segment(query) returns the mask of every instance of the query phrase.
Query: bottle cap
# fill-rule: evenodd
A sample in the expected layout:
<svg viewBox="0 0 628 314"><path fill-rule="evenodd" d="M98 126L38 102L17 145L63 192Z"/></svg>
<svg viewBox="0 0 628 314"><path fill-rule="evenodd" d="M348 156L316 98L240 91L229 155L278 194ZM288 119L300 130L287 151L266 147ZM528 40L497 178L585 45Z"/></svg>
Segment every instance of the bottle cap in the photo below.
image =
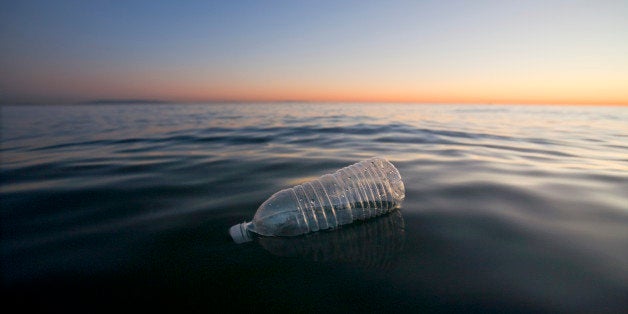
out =
<svg viewBox="0 0 628 314"><path fill-rule="evenodd" d="M229 229L229 232L232 238L235 243L239 244L251 241L253 239L252 238L247 228L250 223L244 222L243 223L237 224L233 226Z"/></svg>

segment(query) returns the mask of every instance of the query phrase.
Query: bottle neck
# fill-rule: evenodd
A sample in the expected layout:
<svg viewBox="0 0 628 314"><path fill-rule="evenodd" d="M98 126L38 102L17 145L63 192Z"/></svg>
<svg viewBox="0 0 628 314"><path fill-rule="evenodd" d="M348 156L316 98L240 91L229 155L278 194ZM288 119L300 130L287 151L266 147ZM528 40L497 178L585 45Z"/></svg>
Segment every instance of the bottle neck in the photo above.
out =
<svg viewBox="0 0 628 314"><path fill-rule="evenodd" d="M233 226L229 229L229 232L232 238L235 243L239 244L247 242L252 241L252 235L248 228L251 223L252 222L242 222L244 223L237 224Z"/></svg>

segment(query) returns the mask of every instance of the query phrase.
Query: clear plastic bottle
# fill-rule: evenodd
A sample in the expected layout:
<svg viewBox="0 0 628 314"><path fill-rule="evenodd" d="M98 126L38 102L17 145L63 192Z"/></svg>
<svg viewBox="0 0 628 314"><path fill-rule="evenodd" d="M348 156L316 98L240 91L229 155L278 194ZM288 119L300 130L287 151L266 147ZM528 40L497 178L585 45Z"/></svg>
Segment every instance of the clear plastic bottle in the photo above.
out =
<svg viewBox="0 0 628 314"><path fill-rule="evenodd" d="M356 220L363 220L387 213L400 206L405 196L405 188L398 170L383 157L375 157L341 169L332 174L327 174L315 180L287 189L282 190L274 194L259 207L252 221L235 225L230 228L230 234L236 243L251 241L251 232L265 236L294 236L326 229L334 228L351 223Z"/></svg>

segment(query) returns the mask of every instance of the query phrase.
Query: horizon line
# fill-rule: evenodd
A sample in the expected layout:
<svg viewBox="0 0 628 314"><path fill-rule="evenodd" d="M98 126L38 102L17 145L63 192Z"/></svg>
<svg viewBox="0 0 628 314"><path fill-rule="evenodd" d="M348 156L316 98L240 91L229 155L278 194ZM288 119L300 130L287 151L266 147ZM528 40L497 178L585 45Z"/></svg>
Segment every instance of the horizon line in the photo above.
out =
<svg viewBox="0 0 628 314"><path fill-rule="evenodd" d="M570 106L628 106L628 102L592 102L583 101L579 102L559 101L471 101L416 101L408 100L404 101L382 100L319 100L297 99L220 99L194 100L177 100L153 98L120 98L122 99L113 98L111 99L98 99L74 101L8 101L0 100L0 105L103 105L162 104L226 104L261 103L265 104L276 103L346 104L399 104L432 105L529 105Z"/></svg>

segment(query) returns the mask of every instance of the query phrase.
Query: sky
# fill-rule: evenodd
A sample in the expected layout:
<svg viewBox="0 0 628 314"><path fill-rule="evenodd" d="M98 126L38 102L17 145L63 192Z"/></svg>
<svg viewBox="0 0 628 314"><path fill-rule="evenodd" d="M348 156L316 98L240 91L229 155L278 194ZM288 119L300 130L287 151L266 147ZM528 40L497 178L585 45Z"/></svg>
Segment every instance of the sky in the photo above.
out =
<svg viewBox="0 0 628 314"><path fill-rule="evenodd" d="M236 101L408 102L435 103L628 104L628 0L433 1L156 1L59 1L0 0L0 103L69 103L108 99L155 99L179 102Z"/></svg>

